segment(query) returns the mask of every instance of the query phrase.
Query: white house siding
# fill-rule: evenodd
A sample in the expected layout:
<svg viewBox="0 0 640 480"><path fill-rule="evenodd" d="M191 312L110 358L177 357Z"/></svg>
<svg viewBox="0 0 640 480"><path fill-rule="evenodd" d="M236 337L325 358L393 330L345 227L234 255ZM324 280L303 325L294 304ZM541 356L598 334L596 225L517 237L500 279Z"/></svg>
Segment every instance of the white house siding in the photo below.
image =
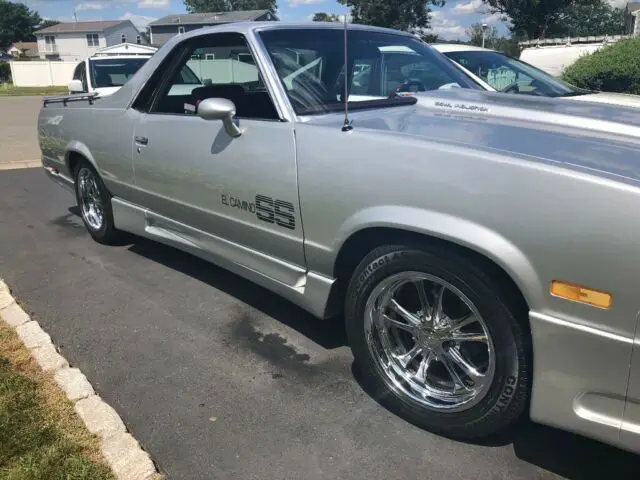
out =
<svg viewBox="0 0 640 480"><path fill-rule="evenodd" d="M86 35L90 32L84 33L75 32L73 33L62 33L50 34L55 37L55 42L58 58L63 61L79 61L94 54L99 48L103 48L107 46L106 39L102 33L98 33L99 46L89 47ZM37 36L39 56L44 59L48 55L55 55L46 51L45 35L39 35Z"/></svg>
<svg viewBox="0 0 640 480"><path fill-rule="evenodd" d="M110 46L122 43L122 34L126 34L126 42L135 44L137 36L140 35L141 44L147 44L139 31L131 24L123 24L107 29L104 33L106 40L106 46Z"/></svg>

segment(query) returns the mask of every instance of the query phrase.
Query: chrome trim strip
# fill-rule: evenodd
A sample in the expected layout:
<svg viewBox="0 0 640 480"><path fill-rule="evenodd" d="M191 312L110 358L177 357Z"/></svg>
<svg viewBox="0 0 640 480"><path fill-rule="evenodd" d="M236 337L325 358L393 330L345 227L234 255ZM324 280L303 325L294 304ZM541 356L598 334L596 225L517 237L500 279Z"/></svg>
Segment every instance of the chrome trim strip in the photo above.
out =
<svg viewBox="0 0 640 480"><path fill-rule="evenodd" d="M557 317L536 312L530 312L529 315L535 319L561 326L577 330L597 336L623 343L629 345L634 345L634 339L629 337L609 332L589 326L561 319Z"/></svg>
<svg viewBox="0 0 640 480"><path fill-rule="evenodd" d="M43 166L43 168L50 179L64 188L75 194L75 184L73 180L66 176L60 173L54 168L50 166Z"/></svg>

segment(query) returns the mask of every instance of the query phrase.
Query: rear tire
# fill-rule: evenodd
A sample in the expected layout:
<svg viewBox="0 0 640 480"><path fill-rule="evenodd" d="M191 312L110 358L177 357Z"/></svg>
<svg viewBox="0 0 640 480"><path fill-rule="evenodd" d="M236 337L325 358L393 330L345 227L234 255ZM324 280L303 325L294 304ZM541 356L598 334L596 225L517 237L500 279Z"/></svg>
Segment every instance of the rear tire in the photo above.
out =
<svg viewBox="0 0 640 480"><path fill-rule="evenodd" d="M87 230L93 239L100 243L110 245L116 243L120 236L120 232L115 228L111 203L111 197L102 180L93 166L84 160L77 167L75 171L75 189L77 204L80 211L83 222Z"/></svg>
<svg viewBox="0 0 640 480"><path fill-rule="evenodd" d="M357 267L349 283L345 303L346 329L357 367L363 381L382 405L411 422L430 431L460 440L472 440L501 432L518 419L524 411L528 398L529 362L526 337L522 322L508 306L498 285L470 261L441 248L419 248L403 245L377 247L365 257Z"/></svg>

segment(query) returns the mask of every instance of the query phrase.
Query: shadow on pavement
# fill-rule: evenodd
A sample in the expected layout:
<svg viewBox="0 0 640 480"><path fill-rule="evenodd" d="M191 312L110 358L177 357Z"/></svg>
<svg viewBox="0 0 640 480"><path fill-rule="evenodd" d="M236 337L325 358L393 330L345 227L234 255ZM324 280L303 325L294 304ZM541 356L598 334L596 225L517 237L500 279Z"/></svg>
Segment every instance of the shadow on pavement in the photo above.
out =
<svg viewBox="0 0 640 480"><path fill-rule="evenodd" d="M229 295L292 328L327 350L347 346L346 334L343 323L340 318L321 321L292 303L260 286L241 277L189 254L153 241L142 238L133 238L129 250L144 257L190 276L211 286Z"/></svg>
<svg viewBox="0 0 640 480"><path fill-rule="evenodd" d="M516 433L513 442L514 453L522 460L531 463L569 479L640 479L640 457L631 453L616 448L584 437L560 430L529 422L523 422L524 424Z"/></svg>
<svg viewBox="0 0 640 480"><path fill-rule="evenodd" d="M612 478L623 480L640 479L640 456L585 437L532 422L524 417L508 431L498 436L468 443L492 448L512 445L514 453L519 459L571 480L585 479L602 480ZM388 407L384 399L369 384L354 364L352 368L352 374L363 390L380 405L395 415L402 416Z"/></svg>
<svg viewBox="0 0 640 480"><path fill-rule="evenodd" d="M575 434L523 420L507 433L498 437L475 443L489 448L513 445L514 454L522 460L568 479L640 479L640 456L616 448ZM324 348L333 349L348 345L342 318L320 321L283 298L241 277L189 254L153 241L139 237L129 236L126 243L130 251L201 281L229 295L292 328ZM355 379L364 391L383 407L385 402L369 386L353 365L352 372ZM70 209L73 214L78 214L77 210Z"/></svg>

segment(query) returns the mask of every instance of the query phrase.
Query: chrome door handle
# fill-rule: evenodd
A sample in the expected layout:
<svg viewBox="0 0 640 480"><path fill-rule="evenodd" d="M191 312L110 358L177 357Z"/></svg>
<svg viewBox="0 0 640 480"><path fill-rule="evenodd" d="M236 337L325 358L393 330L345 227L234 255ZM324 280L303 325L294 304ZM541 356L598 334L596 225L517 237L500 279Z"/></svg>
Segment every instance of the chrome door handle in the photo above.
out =
<svg viewBox="0 0 640 480"><path fill-rule="evenodd" d="M147 145L148 143L148 138L146 137L139 136L135 136L135 142L138 144L143 145Z"/></svg>

